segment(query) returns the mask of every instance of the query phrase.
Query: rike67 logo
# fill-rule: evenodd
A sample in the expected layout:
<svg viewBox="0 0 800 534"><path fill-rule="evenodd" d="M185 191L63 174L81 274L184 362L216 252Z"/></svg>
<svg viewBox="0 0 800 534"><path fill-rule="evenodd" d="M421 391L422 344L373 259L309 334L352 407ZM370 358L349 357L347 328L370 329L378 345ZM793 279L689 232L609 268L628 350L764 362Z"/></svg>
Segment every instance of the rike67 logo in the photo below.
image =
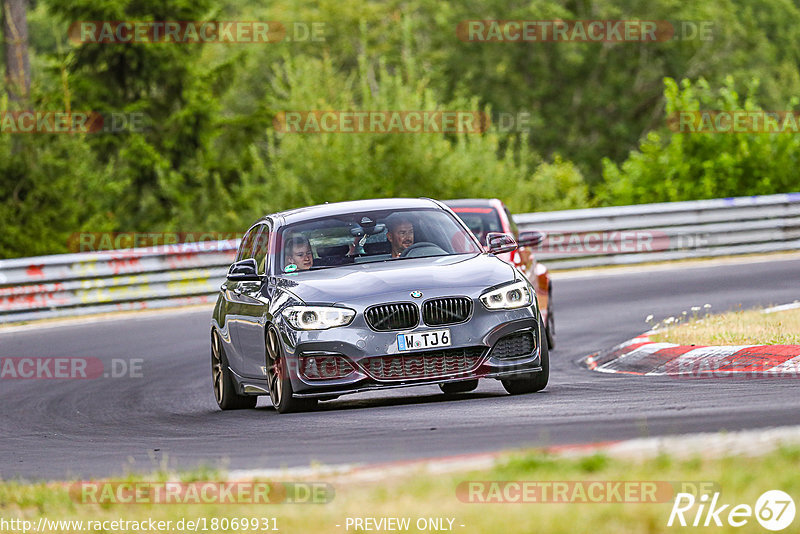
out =
<svg viewBox="0 0 800 534"><path fill-rule="evenodd" d="M772 531L782 531L792 524L796 511L795 504L791 496L781 490L771 490L763 493L757 500L753 508L748 504L739 504L735 505L720 503L720 493L716 491L713 495L703 494L698 498L688 493L677 493L667 525L670 527L674 525L699 527L722 526L726 523L732 527L741 527L749 523L754 517L763 528Z"/></svg>

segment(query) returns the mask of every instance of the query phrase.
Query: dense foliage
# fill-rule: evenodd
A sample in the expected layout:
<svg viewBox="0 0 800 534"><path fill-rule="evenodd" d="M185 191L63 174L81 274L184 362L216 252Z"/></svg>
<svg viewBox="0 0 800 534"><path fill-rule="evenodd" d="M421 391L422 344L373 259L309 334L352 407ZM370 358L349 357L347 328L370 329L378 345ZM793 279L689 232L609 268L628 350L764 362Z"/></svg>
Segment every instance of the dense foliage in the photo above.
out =
<svg viewBox="0 0 800 534"><path fill-rule="evenodd" d="M706 133L664 134L651 132L620 166L607 158L603 160L603 185L597 189L598 200L606 203L623 204L725 197L733 195L757 195L800 190L797 168L800 163L800 132L790 132L785 121L781 121L778 126L785 127L786 133ZM742 99L733 87L733 78L728 78L720 90L712 90L706 80L702 79L694 86L686 79L680 86L672 79L666 79L665 97L668 116L680 110L763 111L752 98ZM756 94L757 84L755 80L747 93Z"/></svg>
<svg viewBox="0 0 800 534"><path fill-rule="evenodd" d="M800 89L800 10L789 0L681 3L671 0L483 1L386 0L367 3L338 0L298 0L276 4L198 0L40 0L28 12L33 85L31 110L90 110L146 117L144 128L128 128L115 133L22 135L0 134L0 257L64 252L72 231L240 231L262 213L313 203L380 196L501 197L517 212L789 191L798 189L793 173L799 136L788 134L680 134L667 129L665 115L679 109L794 109ZM714 39L642 43L521 43L463 42L455 32L460 21L479 19L558 19L711 20ZM100 20L266 20L322 22L324 40L290 40L268 44L76 44L66 36L72 22ZM524 128L491 128L483 134L298 134L277 132L272 121L284 110L462 110L529 118ZM14 110L4 98L0 111Z"/></svg>

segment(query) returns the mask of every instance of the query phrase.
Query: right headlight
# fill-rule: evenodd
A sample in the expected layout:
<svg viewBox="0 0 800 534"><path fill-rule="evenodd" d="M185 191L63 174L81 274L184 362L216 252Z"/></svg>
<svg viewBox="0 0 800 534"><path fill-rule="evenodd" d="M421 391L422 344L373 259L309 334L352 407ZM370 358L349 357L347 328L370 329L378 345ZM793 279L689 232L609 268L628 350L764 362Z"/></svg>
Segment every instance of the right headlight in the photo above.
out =
<svg viewBox="0 0 800 534"><path fill-rule="evenodd" d="M481 301L487 309L493 310L508 309L513 309L530 306L533 301L531 291L526 281L518 281L499 288L488 291L479 296Z"/></svg>
<svg viewBox="0 0 800 534"><path fill-rule="evenodd" d="M347 308L343 308L327 306L290 306L285 309L282 314L293 328L300 330L322 330L340 326L345 326L350 323L355 315L355 311Z"/></svg>

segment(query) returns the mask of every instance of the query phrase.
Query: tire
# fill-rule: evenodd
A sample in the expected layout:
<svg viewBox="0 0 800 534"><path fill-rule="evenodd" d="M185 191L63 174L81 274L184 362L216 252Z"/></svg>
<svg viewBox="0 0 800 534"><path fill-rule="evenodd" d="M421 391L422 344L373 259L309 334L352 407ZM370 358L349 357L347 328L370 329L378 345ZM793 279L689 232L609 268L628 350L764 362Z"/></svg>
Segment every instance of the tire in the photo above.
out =
<svg viewBox="0 0 800 534"><path fill-rule="evenodd" d="M546 326L545 331L549 347L548 346L549 351L555 348L555 325L554 314L552 308L552 287L550 287L548 293L548 300L547 313L548 317Z"/></svg>
<svg viewBox="0 0 800 534"><path fill-rule="evenodd" d="M239 395L236 391L236 385L233 379L231 371L217 332L213 330L212 334L211 347L212 381L214 390L215 398L220 409L224 411L230 410L249 409L255 408L257 401L257 396Z"/></svg>
<svg viewBox="0 0 800 534"><path fill-rule="evenodd" d="M541 363L542 371L527 374L517 378L501 380L502 385L507 392L512 395L533 393L542 390L547 386L549 378L549 346L546 335L542 336L541 351ZM544 331L544 326L540 323L541 330Z"/></svg>
<svg viewBox="0 0 800 534"><path fill-rule="evenodd" d="M478 379L472 379L474 380L469 380L457 382L441 383L438 385L442 392L448 395L471 392L478 387Z"/></svg>
<svg viewBox="0 0 800 534"><path fill-rule="evenodd" d="M266 334L266 360L268 387L271 400L277 412L281 414L312 410L317 406L317 399L302 399L294 398L289 371L279 334L276 328L270 324Z"/></svg>

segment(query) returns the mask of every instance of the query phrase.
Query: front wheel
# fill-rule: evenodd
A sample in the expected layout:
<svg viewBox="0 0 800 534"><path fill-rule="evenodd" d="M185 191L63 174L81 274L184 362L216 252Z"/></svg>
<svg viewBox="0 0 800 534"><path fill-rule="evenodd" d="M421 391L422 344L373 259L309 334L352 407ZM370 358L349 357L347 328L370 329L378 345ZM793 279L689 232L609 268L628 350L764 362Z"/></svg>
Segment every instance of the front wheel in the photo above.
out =
<svg viewBox="0 0 800 534"><path fill-rule="evenodd" d="M542 390L547 386L549 378L549 349L546 335L542 335L540 359L541 359L541 371L524 375L510 379L504 379L500 381L507 392L512 395L533 393ZM540 331L545 334L544 326L540 323Z"/></svg>
<svg viewBox="0 0 800 534"><path fill-rule="evenodd" d="M230 410L256 408L257 400L256 396L239 395L236 391L235 384L223 349L221 345L218 332L212 332L211 353L211 362L213 387L216 401L221 410Z"/></svg>
<svg viewBox="0 0 800 534"><path fill-rule="evenodd" d="M276 411L280 414L310 410L317 406L317 399L298 399L293 397L293 391L289 374L289 370L278 332L274 326L270 326L267 331L266 338L266 364L269 394Z"/></svg>

